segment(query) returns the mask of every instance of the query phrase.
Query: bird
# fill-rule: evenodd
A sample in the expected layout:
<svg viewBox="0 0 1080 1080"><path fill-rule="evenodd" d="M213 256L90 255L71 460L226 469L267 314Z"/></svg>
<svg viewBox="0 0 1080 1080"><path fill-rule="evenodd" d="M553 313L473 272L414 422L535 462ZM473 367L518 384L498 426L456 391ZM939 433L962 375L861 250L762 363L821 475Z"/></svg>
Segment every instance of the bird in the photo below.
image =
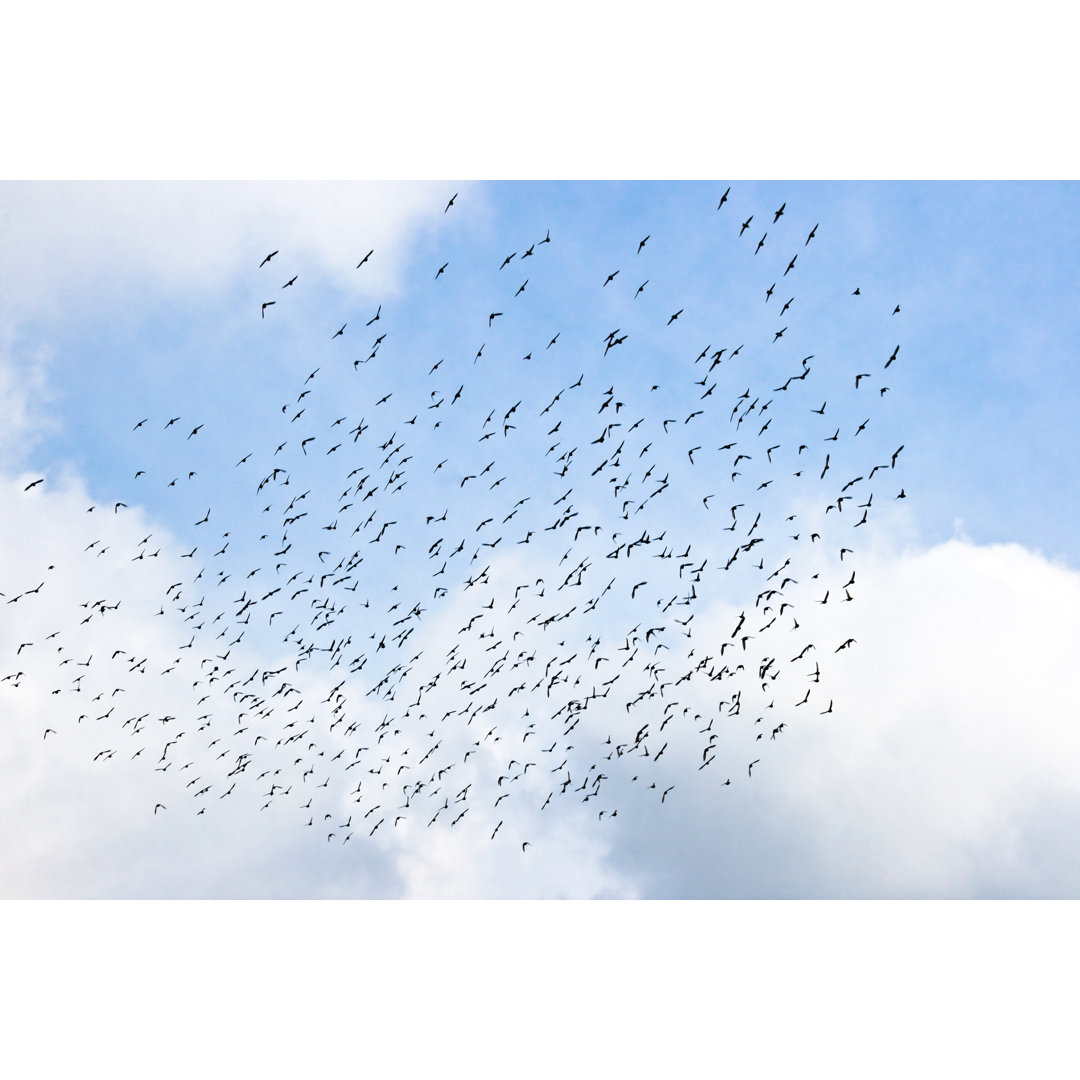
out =
<svg viewBox="0 0 1080 1080"><path fill-rule="evenodd" d="M273 257L279 253L278 250L274 250L267 255L260 264L260 268L268 263Z"/></svg>
<svg viewBox="0 0 1080 1080"><path fill-rule="evenodd" d="M245 405L249 445L229 447L239 485L250 484L252 517L241 500L209 498L216 448L209 444L225 436L208 414L198 462L174 454L169 498L180 498L185 474L208 508L197 522L184 502L175 524L181 535L214 519L221 534L210 548L178 535L174 548L159 553L185 569L165 588L151 584L144 598L149 613L176 624L176 645L157 669L176 696L147 716L120 707L154 663L135 650L112 611L121 597L88 586L72 602L71 630L89 619L120 648L82 661L68 634L55 641L55 656L34 634L42 670L61 673L42 700L87 702L70 717L89 729L139 735L132 749L162 772L191 773L190 789L200 816L259 772L260 808L325 814L327 839L352 837L351 822L337 822L341 797L371 812L370 836L389 818L468 831L477 792L487 783L494 802L524 790L550 752L551 791L531 812L559 813L559 798L579 791L578 800L597 802L596 821L626 812L612 804L639 791L674 790L655 763L674 767L663 724L699 731L700 769L718 758L711 716L694 716L704 695L718 690L722 713L749 725L826 683L796 605L831 601L841 621L855 580L831 579L850 553L841 530L869 523L843 511L850 487L871 476L869 456L883 422L872 409L854 435L836 447L837 467L826 453L819 483L812 465L788 478L789 462L813 446L817 421L796 401L800 380L809 394L828 392L830 422L848 424L851 395L869 375L837 356L824 377L811 354L788 370L784 348L777 387L789 391L781 408L768 395L776 372L767 373L752 348L808 332L801 319L787 326L757 325L744 345L671 355L662 386L647 366L649 328L663 309L647 301L610 317L623 325L593 341L578 320L562 323L570 335L555 360L585 350L593 357L572 386L559 364L539 370L531 320L512 319L499 327L514 338L508 354L478 349L492 368L464 394L468 355L431 335L396 349L401 312L391 309L366 359L352 356L354 373L317 360L302 369L288 368L285 394L268 409L264 424ZM707 636L695 614L707 605L708 584L743 574L749 591L741 618L732 620L706 656ZM497 266L537 255L534 290L514 313L550 316L555 326L559 247L536 254L551 231ZM152 557L150 535L137 545L117 533L83 538L89 565L142 572ZM489 330L506 293L482 284L498 281L495 256L470 287L471 302L459 312L462 321L479 330L484 304L489 310ZM649 253L656 297L693 298L678 291L669 236ZM831 500L823 524L781 519L792 507L777 496L822 490ZM713 464L731 465L734 502L723 526L712 532ZM731 380L686 377L695 363L747 372L746 393L722 402ZM713 310L679 308L665 323L684 322L674 341L712 325ZM679 433L693 420L711 432L730 421L723 444L687 447ZM459 499L426 500L443 480L459 479ZM507 546L529 545L527 559L494 562ZM21 602L20 615L35 597L14 587L1 610ZM451 639L441 636L439 619L461 609ZM332 429L351 421L350 459ZM159 467L153 458L137 473L145 492ZM129 506L119 481L101 505ZM47 576L37 588L58 603L64 592ZM245 651L257 641L264 657L244 670ZM838 494L827 472L851 467ZM34 674L6 673L2 681L25 687ZM746 441L770 431L764 457ZM459 251L448 249L434 279L445 273ZM768 209L760 207L741 224L738 238ZM43 738L66 730L49 714ZM170 445L160 428L139 435ZM327 786L333 806L312 806ZM860 316L887 318L888 309L860 310ZM623 290L605 294L605 302L624 303ZM543 758L525 760L541 737ZM260 368L268 390L279 373ZM733 248L735 230L714 240ZM787 654L777 642L802 638ZM617 280L619 269L601 278L603 288ZM637 254L652 240L638 232ZM495 253L516 238L495 238ZM571 258L587 254L578 237ZM227 384L213 384L226 406ZM897 465L902 444L892 457L874 459Z"/></svg>

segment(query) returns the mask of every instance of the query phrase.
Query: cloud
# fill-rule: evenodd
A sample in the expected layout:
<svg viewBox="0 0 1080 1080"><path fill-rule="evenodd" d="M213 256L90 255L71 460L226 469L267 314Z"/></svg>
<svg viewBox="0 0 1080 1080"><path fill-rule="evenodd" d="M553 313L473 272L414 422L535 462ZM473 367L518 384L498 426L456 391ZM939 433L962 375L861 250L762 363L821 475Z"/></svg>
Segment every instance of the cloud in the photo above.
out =
<svg viewBox="0 0 1080 1080"><path fill-rule="evenodd" d="M227 285L231 277L254 261L255 267L273 249L303 257L373 296L396 290L412 237L442 212L445 183L157 183L51 183L0 185L0 210L5 228L5 249L0 261L0 281L9 315L59 317L104 298L104 291L154 288L206 295ZM359 277L352 269L371 248L377 252Z"/></svg>
<svg viewBox="0 0 1080 1080"><path fill-rule="evenodd" d="M396 296L412 249L441 216L446 183L313 183L10 182L0 184L0 218L6 239L0 257L0 290L6 298L0 326L0 460L16 468L52 426L46 407L55 391L53 366L58 350L92 351L101 317L109 318L107 340L122 326L181 305L190 314L233 289L243 273L257 266L271 250L278 250L277 264L302 265L335 287L365 298ZM372 249L375 253L359 272L354 267ZM269 263L263 273L272 276L276 264ZM274 276L274 292L283 283Z"/></svg>
<svg viewBox="0 0 1080 1080"><path fill-rule="evenodd" d="M1071 648L1080 631L1080 575L1016 545L981 546L958 538L925 551L868 552L858 564L858 601L850 606L847 626L858 643L829 674L833 714L804 716L791 709L788 727L739 793L720 798L700 783L678 798L647 835L616 843L613 862L623 869L656 861L640 887L647 895L771 897L1073 897L1080 891L1072 840L1080 804L1080 746L1069 679Z"/></svg>
<svg viewBox="0 0 1080 1080"><path fill-rule="evenodd" d="M376 812L344 847L277 805L264 814L250 799L213 806L214 818L193 817L189 791L163 796L162 781L140 761L92 762L101 740L89 717L42 744L44 704L26 677L2 690L14 733L2 768L4 817L23 824L5 837L3 892L10 896L109 896L694 897L1075 897L1080 885L1070 852L1080 811L1079 736L1070 720L1069 649L1078 638L1080 575L1015 545L979 546L958 538L925 551L866 551L858 564L858 596L844 624L858 643L830 665L827 694L836 704L828 715L786 707L784 733L755 745L762 762L746 779L741 744L713 770L683 770L662 809L647 799L626 798L617 821L597 821L593 810L562 804L539 812L548 777L496 809L473 798L471 828L427 828L423 814L414 813L395 828L391 815L373 839L366 828L394 806ZM22 545L47 545L64 516L85 513L78 491L55 499L51 514L23 515ZM50 623L41 610L16 633L10 620L1 646L9 669L20 633L37 639ZM165 629L150 616L127 624L148 651ZM160 713L165 679L132 691ZM352 812L364 812L341 793L331 832ZM14 564L11 535L5 537L4 565L26 565L25 548ZM133 538L142 524L119 517L114 530ZM510 751L499 749L490 760L497 769ZM156 816L149 811L158 800L170 806Z"/></svg>

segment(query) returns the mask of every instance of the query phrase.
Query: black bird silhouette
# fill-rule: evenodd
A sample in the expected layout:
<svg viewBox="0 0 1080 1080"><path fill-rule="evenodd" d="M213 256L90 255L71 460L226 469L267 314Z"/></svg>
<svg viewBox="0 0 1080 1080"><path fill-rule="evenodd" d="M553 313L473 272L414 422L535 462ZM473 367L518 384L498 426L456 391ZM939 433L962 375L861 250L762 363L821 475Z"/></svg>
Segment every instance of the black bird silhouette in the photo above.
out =
<svg viewBox="0 0 1080 1080"><path fill-rule="evenodd" d="M275 255L279 253L278 250L274 250L266 256L260 264L260 268L268 263Z"/></svg>
<svg viewBox="0 0 1080 1080"><path fill-rule="evenodd" d="M249 538L265 546L266 556L244 564L229 563L238 551L252 548L242 546L240 526L220 524L223 536L214 541L214 555L201 546L181 553L179 565L191 568L153 604L161 604L159 615L172 618L183 629L172 661L162 657L163 679L192 678L192 702L199 698L195 730L174 716L113 717L140 736L136 756L142 754L150 728L163 730L170 741L146 746L146 757L158 757L158 770L190 770L193 778L189 792L200 807L211 789L220 799L243 786L250 756L271 747L276 737L281 757L272 768L270 759L259 765L263 807L293 805L290 792L309 786L309 799L302 811L314 815L330 808L313 808L311 788L332 787L341 777L354 774L358 779L350 796L373 817L383 797L398 798L391 786L402 783L402 807L375 822L371 835L389 818L397 825L432 795L431 826L460 824L468 830L467 818L462 815L469 803L476 803L475 789L470 800L468 780L480 781L485 769L455 782L462 807L451 810L447 776L461 776L490 750L502 760L492 762L500 801L512 792L534 762L516 760L510 755L521 751L525 759L528 737L541 737L528 712L549 698L550 748L541 752L554 754L561 745L565 761L549 771L557 777L543 813L556 812L555 794L568 794L571 787L587 801L597 800L605 809L594 811L599 819L617 816L606 798L618 782L620 791L662 790L661 803L672 789L658 772L646 773L668 748L660 731L670 722L678 726L680 714L689 722L691 696L682 697L677 689L685 681L692 687L708 680L724 681L724 712L770 715L764 709L795 702L802 694L781 692L792 687L806 691L807 681L815 685L824 679L817 665L811 674L806 650L815 648L804 637L791 653L781 653L768 645L785 634L800 630L795 604L799 587L796 572L804 580L819 580L825 600L832 599L837 613L846 611L842 602L851 599L852 581L838 589L823 554L836 551L844 535L827 529L852 528L853 513L842 514L842 502L852 499L847 490L872 474L856 452L874 453L875 433L837 449L852 477L827 508L839 511L817 526L820 534L799 526L786 553L777 549L770 525L774 512L765 496L757 506L747 494L773 487L772 496L785 482L778 481L792 450L800 454L813 443L816 424L797 403L787 414L773 408L764 388L773 384L750 382L745 393L720 409L732 406L731 423L736 431L718 435L726 439L720 452L742 450L733 465L732 483L742 485L731 508L732 523L724 531L741 533L734 552L715 558L711 551L697 549L691 557L692 517L696 497L708 513L713 496L708 493L702 498L700 485L713 486L711 450L696 459L703 447L688 448L678 437L678 420L664 416L685 416L684 426L698 419L709 426L710 438L723 414L710 409L724 394L724 381L710 384L706 378L684 381L675 368L663 388L664 413L649 410L626 382L630 375L614 365L607 379L612 385L600 395L597 372L575 384L552 386L543 399L531 401L522 384L524 400L515 404L492 395L506 384L470 383L470 398L464 399L463 371L446 375L447 380L460 377L456 393L447 388L452 385L441 380L441 388L431 378L389 382L389 392L376 363L367 370L377 376L358 399L375 403L374 420L360 419L350 432L356 444L368 434L332 489L313 479L315 463L323 458L306 447L324 437L320 427L343 425L347 417L337 415L339 387L331 364L321 372L314 360L299 375L311 371L306 380L279 399L290 403L271 409L271 423L301 425L287 440L281 440L280 427L266 429L266 445L254 441L229 476L240 482L248 476L238 468L274 455L274 468L249 478L259 486L257 511L266 516ZM720 634L718 659L689 647L698 644L693 606L704 593L709 574L733 567L757 578L761 591L754 603L747 603L733 635ZM124 663L132 673L144 674L147 661L121 648L113 651L111 662L78 664L70 651L59 650L53 662L81 673L73 685L57 679L52 689L62 702L66 693L78 693L82 702L120 695L130 687L119 681L100 681ZM229 666L246 646L242 637L270 628L270 638L280 624L285 654L280 667L237 675ZM421 648L417 641L429 617L424 613L445 604L443 611L463 602L462 628L446 656L433 659L429 646ZM844 395L855 392L843 380L855 375L855 391L869 375L840 367L822 384L817 371L810 372L811 355L802 361L800 373L781 375L778 389L795 389L794 380L815 379L817 391L807 387L811 394L829 391L837 398L834 405L837 422L846 417ZM501 567L497 578L493 566L485 566L485 548L529 544L531 557L551 563L510 582ZM437 484L458 475L461 499L444 502L443 513L429 503L408 502L417 487L412 471ZM481 465L467 448L497 436L499 412L505 439L515 430L516 454ZM85 558L117 558L117 564L155 557L148 547L149 535L136 547L116 553L99 539L87 546ZM639 336L629 321L640 315L646 328L657 312L628 310L617 318L624 325L601 340L605 355L628 338ZM781 442L766 446L766 461L743 439L737 442L737 428L759 414L759 436L771 430ZM372 732L371 738L361 737L358 695L368 692L379 703L383 720ZM589 613L623 605L630 609L624 623L607 634L602 643ZM297 672L315 670L321 676L344 669L329 681L337 684L320 705L312 698ZM107 627L115 602L87 600L78 617ZM461 732L476 731L477 739L465 738L470 745L448 752L445 745L440 749L442 731L449 733L453 718L460 717ZM597 725L611 723L605 759L591 757L583 747L590 744ZM544 469L530 469L550 454L556 475L567 477L558 490L545 497ZM709 368L730 363L744 348L703 349L695 363L712 356ZM814 562L812 574L805 561L799 570L799 533L810 536L807 550L822 554L822 563ZM710 736L711 721L703 721L702 738L708 738L699 768L712 764L719 750ZM246 587L240 599L225 589L204 588L203 577L220 586L245 575ZM451 354L429 365L428 377L440 369L467 367L468 360ZM670 314L667 325L683 316L685 332L692 330L699 305ZM104 711L86 708L78 722L95 722L99 728L112 722ZM470 480L493 474L487 488L475 484L470 492L482 501L465 503L463 489ZM506 696L518 697L523 704L521 723L505 713ZM608 781L601 768L613 774L621 765L632 770L620 779L645 783L622 786L621 781ZM676 286L666 265L652 271L658 273L658 290ZM199 742L199 753L175 762L178 751L172 748ZM819 485L812 480L812 451L796 477L804 476L804 483ZM440 719L432 701L443 695L452 708ZM656 614L630 627L636 605ZM581 419L608 412L600 432ZM410 520L430 533L421 545L415 532L406 532ZM328 840L351 828L351 822L329 825ZM789 333L800 333L795 324L774 330L774 342ZM527 487L529 494L503 501L516 484ZM674 498L688 509L686 523L669 503ZM193 463L173 463L172 470L179 480ZM531 244L521 258L532 257L535 247L550 242L550 230L542 241ZM579 724L589 731L590 741L570 737ZM107 500L114 501L114 513L126 505L119 490ZM234 736L221 704L238 717ZM767 323L752 332L757 345L768 334ZM513 344L510 349L525 347L531 365L536 343ZM788 665L779 664L769 657L792 655L803 649ZM751 704L743 684L756 695L760 685L761 704ZM272 577L276 580L255 592L251 582ZM724 665L726 649L745 663ZM641 563L650 558L648 579L630 581L644 572ZM332 435L325 454L344 449ZM820 471L823 483L832 464L828 454ZM219 506L215 519L223 518L227 508L207 497L207 503ZM475 299L493 308L500 302L495 296ZM425 430L422 424L429 408L437 417ZM775 379L774 373L755 372L749 379ZM620 702L612 715L601 698ZM547 446L535 443L535 435L548 432ZM579 342L572 332L563 349L572 349ZM19 686L24 673L3 676ZM737 518L738 509L750 506L746 521ZM685 451L692 469L690 471L677 459ZM636 247L639 255L652 235L645 235ZM24 592L4 598L8 604L28 595ZM435 569L422 573L426 559L434 560ZM415 358L414 370L421 377L423 360ZM619 731L616 719L625 713L626 727ZM739 237L751 226L753 214L742 225ZM378 350L388 335L382 333L372 348ZM448 260L436 270L436 281L448 267ZM626 347L634 371L639 359ZM532 462L526 455L535 445L540 447ZM493 524L500 520L503 536L493 533ZM891 466L897 465L902 446L892 455ZM869 414L855 434L868 430ZM494 840L501 827L501 820L488 835ZM35 661L50 650L35 648ZM782 307L781 316L793 305L794 296ZM490 712L493 723L477 729ZM557 332L548 343L548 349L562 338ZM210 508L196 526L209 523ZM839 548L841 564L851 549ZM205 477L211 470L210 464L199 464ZM214 754L221 770L212 776ZM607 276L604 285L611 284L619 270ZM490 312L489 328L501 312ZM647 278L634 295L636 299L648 284ZM770 303L776 282L765 292ZM406 562L419 550L419 563ZM329 723L325 727L317 717L321 711ZM760 614L758 625L743 625ZM412 429L408 439L402 437L405 425ZM772 723L773 736L785 729ZM64 728L46 727L46 736ZM135 648L129 641L116 641L125 648ZM274 302L264 302L261 318ZM295 447L301 445L302 457L295 459ZM612 573L605 574L596 567L612 567ZM310 728L302 717L316 717ZM380 317L381 305L367 326ZM764 234L754 254L767 242ZM175 682L179 698L185 687ZM558 367L548 373L559 380ZM662 421L664 439L655 426ZM786 272L797 266L795 255ZM44 476L25 489L44 483ZM323 739L331 733L333 748ZM538 418L554 412L549 422ZM621 408L628 408L628 417L621 417ZM424 638L432 642L436 637L426 632ZM747 767L750 776L758 758ZM332 337L342 336L347 323ZM103 750L99 762L112 754ZM726 243L734 245L736 238L728 236ZM781 362L787 350L777 350ZM719 211L729 194L721 196ZM424 398L425 409L415 403ZM504 529L512 521L513 533ZM635 686L631 693L619 688ZM155 804L155 813L166 804ZM520 297L526 283L514 295Z"/></svg>

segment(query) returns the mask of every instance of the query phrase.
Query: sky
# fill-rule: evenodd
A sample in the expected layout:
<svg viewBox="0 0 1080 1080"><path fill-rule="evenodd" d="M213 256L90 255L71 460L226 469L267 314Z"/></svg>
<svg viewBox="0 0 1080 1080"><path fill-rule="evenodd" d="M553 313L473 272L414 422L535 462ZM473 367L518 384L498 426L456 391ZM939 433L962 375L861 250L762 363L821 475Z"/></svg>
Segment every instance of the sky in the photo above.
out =
<svg viewBox="0 0 1080 1080"><path fill-rule="evenodd" d="M466 1059L476 1073L667 1068L722 1062L764 1077L827 1054L834 1075L909 1075L912 1070L1063 1073L1069 905L730 901L674 904L52 903L54 897L1072 897L1075 786L1070 724L1076 508L1068 464L1075 446L1075 164L1065 138L1070 39L1047 4L1030 5L1023 20L946 3L871 13L842 4L736 11L681 4L639 14L598 2L511 13L483 3L385 9L189 7L183 19L104 3L88 14L65 3L13 11L0 51L7 118L0 212L0 680L0 764L0 893L5 899L10 1051L28 1076L62 1071L98 1048L118 1076L222 1066L274 1075L365 1060L408 1073ZM406 682L439 675L435 643L571 547L594 559L558 597L598 579L600 534L552 548L572 524L617 513L596 422L691 420L652 447L670 482L635 516L664 541L635 548L590 616L607 656L648 608L677 596L675 560L651 559L675 533L695 552L693 615L681 602L642 626L668 681L674 654L725 642L775 566L765 545L732 557L731 505L771 543L793 543L785 591L823 669L807 703L793 648L771 693L790 717L775 739L753 676L780 624L748 638L741 711L723 718L700 674L663 692L680 703L659 762L655 721L616 773L601 755L624 728L593 699L575 727L571 776L603 759L601 791L578 807L528 768L492 817L516 724L548 726L530 682L478 753L457 765L468 815L359 831L339 848L347 807L318 836L289 794L255 797L248 769L220 778L205 745L228 709L212 666L293 667L264 727L303 696L306 710L329 712L345 655L314 651L296 670L299 596L276 606L260 590L243 638L214 652L189 603L226 618L218 574L272 573L256 523L302 492L336 542L346 521L325 429L289 464L289 487L254 491L304 388L312 423L353 415L408 463L393 556L364 555L366 600L427 579L428 513L470 530L504 489L529 493L467 599L426 606L409 639L425 650ZM555 481L537 460L538 392L563 388L560 435L575 446L572 519L506 557ZM904 446L895 464L848 490L874 496L838 578L836 534L857 502L826 514L809 559L804 526L838 487ZM420 463L464 464L495 402L501 487L479 491L421 477ZM733 396L762 385L766 414L720 470ZM757 489L756 471L800 437L818 467ZM582 608L542 632L566 657L594 646ZM677 414L698 377L725 346L713 395ZM324 549L298 519L288 559L310 563ZM428 431L420 407L462 387L452 415ZM381 755L410 765L438 717ZM862 409L897 344L885 395ZM211 728L189 734L180 722L212 708ZM463 715L438 752L457 753ZM640 649L634 695L652 678ZM368 606L363 635L388 620ZM559 667L586 682L582 656ZM308 185L331 177L394 182Z"/></svg>
<svg viewBox="0 0 1080 1080"><path fill-rule="evenodd" d="M24 898L1034 898L1075 896L1076 749L1065 675L1076 630L1077 494L1066 480L1076 447L1076 186L1065 182L581 182L350 183L13 182L3 185L3 475L3 608L4 810L3 893Z"/></svg>

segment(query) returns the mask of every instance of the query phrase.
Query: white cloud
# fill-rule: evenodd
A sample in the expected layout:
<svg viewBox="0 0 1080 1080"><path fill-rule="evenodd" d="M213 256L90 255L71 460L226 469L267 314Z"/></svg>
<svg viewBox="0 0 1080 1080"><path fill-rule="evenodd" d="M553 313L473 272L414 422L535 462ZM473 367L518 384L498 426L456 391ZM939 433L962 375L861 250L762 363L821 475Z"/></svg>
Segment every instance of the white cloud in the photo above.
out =
<svg viewBox="0 0 1080 1080"><path fill-rule="evenodd" d="M201 294L225 287L234 273L260 263L271 250L300 254L370 295L395 290L410 236L444 211L446 183L156 183L64 183L0 185L0 219L4 223L5 243L0 262L0 282L9 316L45 315L55 318L101 298L103 290L156 287ZM371 248L377 251L360 275L349 273Z"/></svg>
<svg viewBox="0 0 1080 1080"><path fill-rule="evenodd" d="M850 606L848 627L858 644L830 667L829 693L836 705L830 716L790 714L787 729L738 793L694 785L642 842L615 855L618 866L657 860L644 888L668 895L876 897L1075 896L1080 889L1072 839L1080 805L1080 742L1069 675L1072 649L1080 638L1080 575L1015 545L980 546L956 539L925 551L867 553L858 564L858 601ZM664 830L677 839L670 854L664 851Z"/></svg>
<svg viewBox="0 0 1080 1080"><path fill-rule="evenodd" d="M24 824L5 836L3 892L15 895L540 897L645 896L857 897L1074 896L1080 885L1071 855L1080 806L1080 745L1067 677L1070 647L1078 638L1080 575L1013 545L982 547L958 539L926 551L866 553L858 564L859 598L846 612L857 646L831 665L828 692L836 704L831 715L788 713L789 726L777 741L766 740L751 782L731 763L732 786L717 786L719 776L688 769L664 807L628 800L617 822L598 823L591 812L556 804L543 815L520 794L497 811L474 798L469 829L426 828L415 813L394 830L391 817L373 840L358 829L350 846L328 842L282 806L264 814L252 802L217 804L214 818L195 818L183 791L165 816L150 813L155 802L164 800L160 779L140 762L91 763L97 744L86 720L42 745L46 698L36 698L27 677L2 691L14 738L8 740L2 788L5 818ZM21 545L54 544L40 557L61 559L58 524L83 512L78 491L50 514L25 515ZM31 621L7 622L2 647L7 675L20 633L36 640L50 623L43 609ZM126 625L150 649L159 630L147 616ZM145 686L150 708L162 709L163 680ZM12 564L13 540L7 535L4 565L26 565L26 546ZM120 516L116 534L140 530ZM487 838L499 820L505 821L494 842Z"/></svg>

